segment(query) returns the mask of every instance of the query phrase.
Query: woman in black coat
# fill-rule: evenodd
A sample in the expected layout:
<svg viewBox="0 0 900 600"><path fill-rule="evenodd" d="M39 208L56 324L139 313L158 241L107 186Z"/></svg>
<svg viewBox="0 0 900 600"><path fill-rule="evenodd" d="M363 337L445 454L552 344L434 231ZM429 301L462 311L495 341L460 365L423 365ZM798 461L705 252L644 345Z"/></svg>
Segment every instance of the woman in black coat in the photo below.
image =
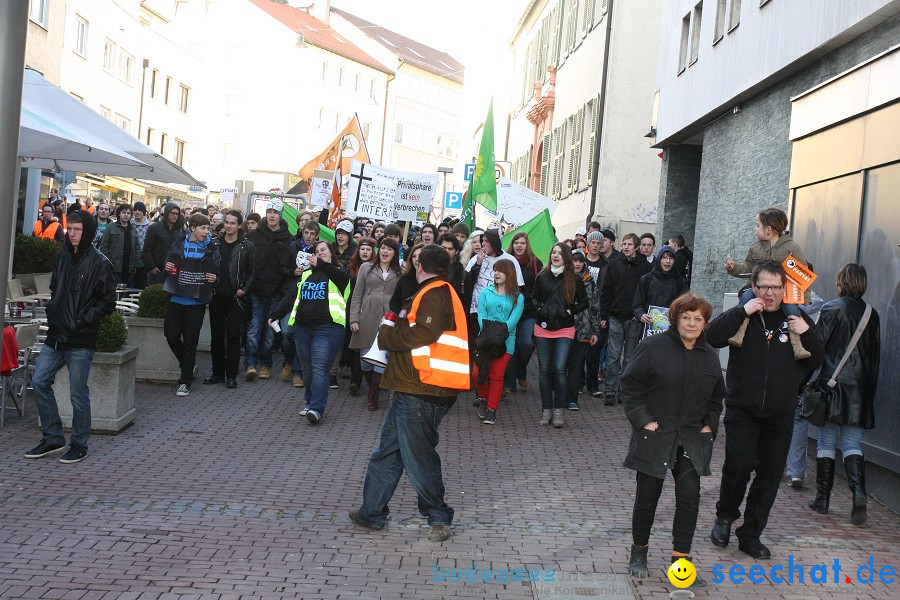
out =
<svg viewBox="0 0 900 600"><path fill-rule="evenodd" d="M629 568L631 575L640 579L648 576L647 557L650 533L666 473L671 470L675 483L676 504L674 517L672 563L682 557L691 560L690 553L699 510L700 476L710 476L710 460L725 391L718 352L706 343L704 332L712 312L711 304L699 294L688 292L671 303L669 314L671 325L668 331L650 337L640 343L621 380L620 393L627 417L634 428L624 466L637 471L637 488L632 520L633 539ZM702 586L706 583L698 576L693 586Z"/></svg>
<svg viewBox="0 0 900 600"><path fill-rule="evenodd" d="M525 300L524 311L518 323L516 335L516 345L515 352L507 368L504 383L505 390L517 391L517 386L528 390L527 373L527 366L533 354L534 342L534 326L538 316L530 300L533 294L534 285L538 275L543 270L543 263L533 253L527 233L519 231L514 235L506 251L519 262L524 282L521 292Z"/></svg>
<svg viewBox="0 0 900 600"><path fill-rule="evenodd" d="M818 376L818 383L827 404L826 421L819 431L817 455L816 499L808 506L819 513L827 514L834 475L836 446L840 447L853 500L851 523L859 525L866 521L865 465L861 448L862 430L874 428L874 399L877 387L880 361L880 325L878 313L873 309L868 322L856 346L836 378L836 385L832 388L827 385L844 355L866 309L866 303L861 299L867 288L867 273L863 266L851 263L841 268L836 277L838 298L828 302L822 307L817 326L825 347L826 355Z"/></svg>

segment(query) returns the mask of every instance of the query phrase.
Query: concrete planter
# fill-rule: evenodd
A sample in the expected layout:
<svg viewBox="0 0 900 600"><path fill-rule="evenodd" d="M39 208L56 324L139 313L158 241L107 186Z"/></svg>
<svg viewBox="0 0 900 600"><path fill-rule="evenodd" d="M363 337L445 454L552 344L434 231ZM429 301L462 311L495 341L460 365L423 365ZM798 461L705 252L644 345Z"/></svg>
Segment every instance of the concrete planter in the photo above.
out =
<svg viewBox="0 0 900 600"><path fill-rule="evenodd" d="M135 374L135 379L159 382L177 382L180 377L180 367L166 340L163 329L164 318L127 317L126 321L128 328L128 338L129 344L139 347L141 351L138 356Z"/></svg>
<svg viewBox="0 0 900 600"><path fill-rule="evenodd" d="M91 428L94 433L116 434L134 422L136 412L134 406L134 392L135 370L138 356L143 353L136 346L127 346L117 352L111 353L95 352L93 359L88 383L91 401ZM64 366L58 373L55 379L54 389L63 426L67 429L71 429L72 417L68 369Z"/></svg>

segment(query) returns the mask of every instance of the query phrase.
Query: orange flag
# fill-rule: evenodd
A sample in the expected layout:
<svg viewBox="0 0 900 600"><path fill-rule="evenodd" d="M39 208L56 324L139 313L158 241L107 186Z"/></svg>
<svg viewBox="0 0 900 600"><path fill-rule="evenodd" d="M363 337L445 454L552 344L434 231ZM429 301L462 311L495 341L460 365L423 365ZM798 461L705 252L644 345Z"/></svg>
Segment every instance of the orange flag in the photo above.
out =
<svg viewBox="0 0 900 600"><path fill-rule="evenodd" d="M340 172L349 174L352 160L357 160L367 163L371 162L369 156L359 122L358 116L354 115L342 132L335 138L325 151L302 167L299 172L304 181L310 182L315 168L332 171L337 170L338 157L340 157Z"/></svg>

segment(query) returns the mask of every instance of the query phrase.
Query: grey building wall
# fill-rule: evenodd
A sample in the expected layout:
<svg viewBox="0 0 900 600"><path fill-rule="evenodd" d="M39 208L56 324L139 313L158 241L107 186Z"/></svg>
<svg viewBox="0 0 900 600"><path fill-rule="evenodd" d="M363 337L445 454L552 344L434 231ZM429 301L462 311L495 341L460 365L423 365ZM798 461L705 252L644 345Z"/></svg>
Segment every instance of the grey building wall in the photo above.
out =
<svg viewBox="0 0 900 600"><path fill-rule="evenodd" d="M895 16L830 53L803 71L771 87L744 103L737 114L729 114L707 126L704 131L694 247L694 265L692 288L710 299L716 311L721 310L724 291L738 291L744 282L726 274L723 264L729 255L742 260L755 237L753 229L754 215L761 209L772 205L787 210L789 197L788 185L791 159L791 143L788 136L791 112L790 98L864 61L896 44L900 36L900 16ZM660 211L664 223L668 216L661 204ZM664 224L665 232L669 233L669 224ZM661 190L669 186L663 180Z"/></svg>
<svg viewBox="0 0 900 600"><path fill-rule="evenodd" d="M682 144L668 147L661 171L657 231L658 245L661 245L673 235L682 234L689 248L694 249L695 227L703 150L703 146Z"/></svg>

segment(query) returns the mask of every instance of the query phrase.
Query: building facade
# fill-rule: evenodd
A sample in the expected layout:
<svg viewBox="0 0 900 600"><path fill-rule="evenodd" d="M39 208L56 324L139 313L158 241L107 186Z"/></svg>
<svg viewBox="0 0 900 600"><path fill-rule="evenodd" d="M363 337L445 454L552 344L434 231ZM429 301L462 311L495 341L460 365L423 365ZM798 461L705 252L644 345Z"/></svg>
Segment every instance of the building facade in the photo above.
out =
<svg viewBox="0 0 900 600"><path fill-rule="evenodd" d="M645 109L652 101L660 9L660 1L629 2L606 0L536 0L529 2L512 35L511 47L514 57L516 80L509 106L510 124L505 145L507 158L512 164L510 178L560 203L553 216L559 238L571 237L577 229L595 220L619 233L655 231L657 182L660 166L659 158L642 137L648 132Z"/></svg>
<svg viewBox="0 0 900 600"><path fill-rule="evenodd" d="M735 292L745 283L725 275L723 264L729 256L743 258L753 240L754 213L771 205L789 212L792 232L819 276L812 289L826 300L835 298L834 274L844 263L859 262L869 270L868 300L881 315L883 357L896 356L900 350L898 327L900 265L898 220L892 213L898 202L897 137L900 70L896 47L900 34L900 2L893 0L790 2L779 0L724 0L703 2L672 0L664 4L653 126L656 146L665 152L659 190L659 228L665 236L683 233L695 254L692 286L721 308L724 292ZM865 433L864 452L873 465L868 491L895 508L900 505L900 438L893 434L900 425L895 399L900 389L896 369L883 359L875 410L876 428Z"/></svg>

